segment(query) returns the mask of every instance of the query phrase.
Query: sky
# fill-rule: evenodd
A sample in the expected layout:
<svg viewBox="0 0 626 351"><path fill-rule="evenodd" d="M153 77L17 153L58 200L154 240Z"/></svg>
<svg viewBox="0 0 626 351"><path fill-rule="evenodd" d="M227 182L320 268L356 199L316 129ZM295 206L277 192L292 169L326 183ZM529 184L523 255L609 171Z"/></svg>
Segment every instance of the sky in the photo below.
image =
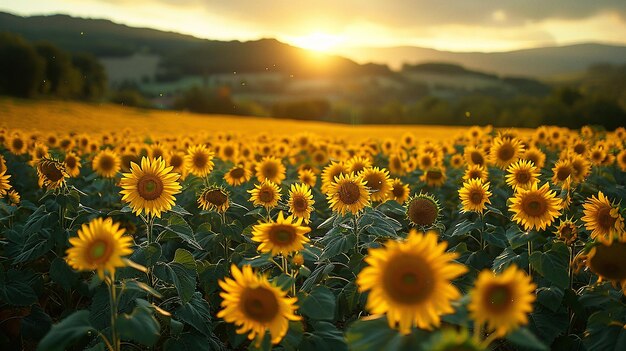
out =
<svg viewBox="0 0 626 351"><path fill-rule="evenodd" d="M222 40L254 40L262 38L275 38L293 45L331 53L341 47L366 47L419 46L452 51L505 51L526 48L587 42L600 42L626 45L626 0L359 0L322 0L308 1L286 0L0 0L0 10L21 15L36 15L61 13L81 17L104 18L131 26L147 27L189 34L203 38Z"/></svg>

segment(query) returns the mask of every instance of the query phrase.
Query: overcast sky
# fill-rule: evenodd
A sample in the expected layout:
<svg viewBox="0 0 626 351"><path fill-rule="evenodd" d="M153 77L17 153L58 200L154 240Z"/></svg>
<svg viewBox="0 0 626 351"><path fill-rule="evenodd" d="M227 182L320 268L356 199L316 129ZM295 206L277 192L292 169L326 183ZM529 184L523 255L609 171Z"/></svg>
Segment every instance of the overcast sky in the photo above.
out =
<svg viewBox="0 0 626 351"><path fill-rule="evenodd" d="M626 44L626 0L456 0L452 1L414 0L324 0L307 1L287 0L224 0L220 1L198 0L0 0L0 10L23 15L63 13L82 17L105 18L132 26L140 26L180 32L204 38L227 40L251 40L270 36L292 44L332 51L334 46L386 46L415 45L455 51L500 51L549 45L559 45L592 41L610 43Z"/></svg>

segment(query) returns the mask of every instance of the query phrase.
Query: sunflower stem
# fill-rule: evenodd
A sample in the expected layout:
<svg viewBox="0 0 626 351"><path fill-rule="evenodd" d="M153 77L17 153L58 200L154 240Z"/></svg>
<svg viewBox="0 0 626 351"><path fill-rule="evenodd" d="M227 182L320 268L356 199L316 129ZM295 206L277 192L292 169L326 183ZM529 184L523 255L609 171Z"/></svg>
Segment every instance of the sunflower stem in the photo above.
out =
<svg viewBox="0 0 626 351"><path fill-rule="evenodd" d="M481 346L485 349L487 349L491 343L498 339L498 334L494 332L488 336L481 344Z"/></svg>
<svg viewBox="0 0 626 351"><path fill-rule="evenodd" d="M575 255L574 249L574 245L568 245L569 253L569 263L568 268L569 280L568 284L569 290L573 290L573 279L574 277L573 262ZM567 334L569 335L571 331L572 327L573 317L573 312L571 306L568 306L568 317L569 315L568 322L569 320Z"/></svg>
<svg viewBox="0 0 626 351"><path fill-rule="evenodd" d="M527 242L528 248L528 273L532 282L532 272L531 259L530 259L532 252L532 240L530 240Z"/></svg>
<svg viewBox="0 0 626 351"><path fill-rule="evenodd" d="M114 273L112 272L106 280L107 284L109 287L109 292L111 312L111 334L112 338L111 343L115 351L120 351L120 341L117 329L116 324L118 305L115 283Z"/></svg>
<svg viewBox="0 0 626 351"><path fill-rule="evenodd" d="M355 252L359 252L359 236L360 232L358 226L358 222L359 218L358 214L357 214L353 216L353 227L356 239L355 250Z"/></svg>

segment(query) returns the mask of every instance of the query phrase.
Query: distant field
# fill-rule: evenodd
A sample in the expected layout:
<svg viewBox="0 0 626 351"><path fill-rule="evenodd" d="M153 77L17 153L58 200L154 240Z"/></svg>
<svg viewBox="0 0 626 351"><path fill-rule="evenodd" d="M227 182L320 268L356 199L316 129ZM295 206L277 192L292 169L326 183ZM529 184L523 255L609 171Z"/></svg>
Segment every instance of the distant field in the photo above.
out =
<svg viewBox="0 0 626 351"><path fill-rule="evenodd" d="M0 125L27 130L52 131L50 130L93 133L118 130L128 128L143 134L162 135L166 134L204 131L208 132L225 131L254 135L263 132L283 134L291 134L306 131L322 135L332 134L352 139L361 139L370 136L380 138L388 137L397 138L408 131L435 140L446 140L464 131L466 127L406 125L351 125L254 117L219 115L207 115L183 112L136 109L109 104L92 104L58 101L30 101L6 99L0 99Z"/></svg>

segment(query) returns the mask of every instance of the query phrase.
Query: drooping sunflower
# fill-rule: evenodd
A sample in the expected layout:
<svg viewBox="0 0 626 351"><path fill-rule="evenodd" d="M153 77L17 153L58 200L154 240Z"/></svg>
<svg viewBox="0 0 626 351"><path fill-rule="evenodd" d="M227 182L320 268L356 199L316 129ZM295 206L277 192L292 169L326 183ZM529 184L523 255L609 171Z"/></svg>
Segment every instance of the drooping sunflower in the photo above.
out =
<svg viewBox="0 0 626 351"><path fill-rule="evenodd" d="M389 173L385 168L381 169L377 167L371 167L365 169L361 172L359 176L365 181L367 187L370 191L370 197L371 201L375 201L382 202L386 201L390 195L392 188L392 182L389 177Z"/></svg>
<svg viewBox="0 0 626 351"><path fill-rule="evenodd" d="M256 166L256 177L259 183L267 180L272 182L278 185L286 178L286 169L281 160L272 156L265 156Z"/></svg>
<svg viewBox="0 0 626 351"><path fill-rule="evenodd" d="M475 286L470 292L471 301L468 306L471 318L479 325L487 324L487 329L494 332L499 336L503 336L528 323L528 315L533 309L533 303L536 299L535 292L536 286L528 275L522 270L518 269L514 264L498 275L490 270L483 270L475 282Z"/></svg>
<svg viewBox="0 0 626 351"><path fill-rule="evenodd" d="M502 169L506 169L511 164L517 161L522 156L524 149L521 141L517 138L509 138L498 136L493 141L490 150L490 157L493 164Z"/></svg>
<svg viewBox="0 0 626 351"><path fill-rule="evenodd" d="M261 206L270 209L276 207L281 197L281 191L279 187L274 183L270 181L265 181L260 184L255 184L255 188L247 192L251 194L250 202L251 200L254 206Z"/></svg>
<svg viewBox="0 0 626 351"><path fill-rule="evenodd" d="M480 179L484 181L482 182L487 182L489 174L485 166L477 165L470 165L466 170L463 177L463 180L478 179Z"/></svg>
<svg viewBox="0 0 626 351"><path fill-rule="evenodd" d="M298 170L298 178L300 182L305 184L309 186L310 187L314 187L317 181L317 177L315 173L312 169L302 169Z"/></svg>
<svg viewBox="0 0 626 351"><path fill-rule="evenodd" d="M135 163L131 163L131 172L123 174L120 184L123 190L119 191L123 195L122 201L128 203L134 213L138 215L144 213L148 216L155 216L160 218L162 212L167 212L175 205L175 199L174 195L180 193L182 187L177 181L181 175L171 172L172 166L166 167L165 161L161 158L153 159L147 157L143 157L140 166Z"/></svg>
<svg viewBox="0 0 626 351"><path fill-rule="evenodd" d="M107 178L111 178L115 177L120 170L121 165L121 161L119 155L115 152L109 149L103 149L94 157L92 163L92 167L95 172L102 177Z"/></svg>
<svg viewBox="0 0 626 351"><path fill-rule="evenodd" d="M420 176L420 180L430 186L435 187L441 187L445 182L447 178L445 169L442 167L429 168L431 169L426 170L422 176Z"/></svg>
<svg viewBox="0 0 626 351"><path fill-rule="evenodd" d="M450 303L461 296L459 290L450 282L467 271L465 266L452 262L459 254L446 252L447 242L437 243L437 236L434 232L418 233L412 230L404 241L389 240L382 248L369 249L369 253L365 260L368 266L362 269L357 278L359 292L369 291L366 308L373 314L386 314L389 325L393 328L397 326L402 334L409 334L413 325L426 330L440 325L440 316L455 311Z"/></svg>
<svg viewBox="0 0 626 351"><path fill-rule="evenodd" d="M191 173L199 177L203 178L207 176L213 170L214 164L212 160L214 156L214 152L210 150L203 144L193 146L189 147L185 156L185 168Z"/></svg>
<svg viewBox="0 0 626 351"><path fill-rule="evenodd" d="M6 194L8 200L11 205L15 205L15 206L20 204L21 198L19 194L16 190L12 189Z"/></svg>
<svg viewBox="0 0 626 351"><path fill-rule="evenodd" d="M66 170L69 176L73 178L78 177L80 173L80 168L81 166L80 159L77 155L72 152L68 152L65 156L64 162Z"/></svg>
<svg viewBox="0 0 626 351"><path fill-rule="evenodd" d="M302 318L295 314L297 298L288 298L286 292L270 283L265 276L258 276L249 265L244 266L240 271L234 263L231 267L232 278L227 277L218 282L223 291L219 294L223 300L221 304L222 309L218 312L217 317L229 323L233 323L238 326L237 334L248 334L248 340L255 340L255 345L259 347L265 334L269 329L272 344L278 344L287 333L289 320L296 321Z"/></svg>
<svg viewBox="0 0 626 351"><path fill-rule="evenodd" d="M482 166L486 166L486 162L487 160L485 155L481 149L471 146L464 148L464 156L466 161L468 165L473 166L473 165Z"/></svg>
<svg viewBox="0 0 626 351"><path fill-rule="evenodd" d="M343 215L347 212L354 214L358 213L370 204L370 196L364 180L352 173L348 175L342 174L335 178L335 181L329 185L327 192L327 200L332 211Z"/></svg>
<svg viewBox="0 0 626 351"><path fill-rule="evenodd" d="M228 170L224 175L224 179L229 185L234 186L238 186L247 182L252 177L252 173L245 165L241 164L237 164Z"/></svg>
<svg viewBox="0 0 626 351"><path fill-rule="evenodd" d="M288 204L290 213L297 218L301 218L307 225L310 221L311 212L313 211L313 205L315 202L312 195L311 190L308 185L302 183L298 184L292 184L289 193L289 197Z"/></svg>
<svg viewBox="0 0 626 351"><path fill-rule="evenodd" d="M589 269L599 277L599 282L606 280L610 281L615 285L621 285L622 293L626 296L626 243L623 239L607 243L599 243L592 248L587 256L586 264Z"/></svg>
<svg viewBox="0 0 626 351"><path fill-rule="evenodd" d="M404 184L399 178L395 178L392 183L391 198L400 204L404 204L410 196L410 188L408 184Z"/></svg>
<svg viewBox="0 0 626 351"><path fill-rule="evenodd" d="M324 168L321 175L322 182L321 189L323 193L327 192L329 186L335 181L335 177L337 177L342 174L348 174L348 168L341 162L332 161L329 165Z"/></svg>
<svg viewBox="0 0 626 351"><path fill-rule="evenodd" d="M4 155L0 154L0 172L5 172L7 170L6 161L3 156Z"/></svg>
<svg viewBox="0 0 626 351"><path fill-rule="evenodd" d="M565 220L561 220L559 225L555 233L558 239L564 242L568 245L573 245L578 237L578 226L574 220L567 218Z"/></svg>
<svg viewBox="0 0 626 351"><path fill-rule="evenodd" d="M45 158L41 159L37 165L37 171L40 185L44 186L50 190L59 188L64 186L67 177L69 177L66 171L64 163L51 159Z"/></svg>
<svg viewBox="0 0 626 351"><path fill-rule="evenodd" d="M570 185L573 179L574 169L571 164L571 162L567 159L562 159L557 161L552 169L553 175L551 180L554 185L560 186L564 188L569 188Z"/></svg>
<svg viewBox="0 0 626 351"><path fill-rule="evenodd" d="M619 206L610 201L600 190L597 197L593 195L591 198L587 199L583 205L584 210L582 220L585 224L585 228L591 232L591 238L606 242L611 242L615 235L622 236L624 232L624 221L619 211Z"/></svg>
<svg viewBox="0 0 626 351"><path fill-rule="evenodd" d="M36 142L33 148L30 152L31 158L30 165L34 166L43 158L49 157L48 153L49 151L48 146L41 142Z"/></svg>
<svg viewBox="0 0 626 351"><path fill-rule="evenodd" d="M229 193L225 190L221 188L217 187L210 187L203 189L198 198L197 202L200 208L206 211L214 211L220 213L225 213L228 208L230 204L229 199Z"/></svg>
<svg viewBox="0 0 626 351"><path fill-rule="evenodd" d="M276 222L271 221L254 225L252 229L252 240L259 243L257 250L262 253L269 252L274 256L278 255L282 255L286 256L304 249L304 244L311 240L304 235L312 230L311 228L302 226L302 218L296 218L289 216L285 218L282 211L280 211L277 218Z"/></svg>
<svg viewBox="0 0 626 351"><path fill-rule="evenodd" d="M530 161L539 169L543 168L545 164L546 155L539 149L535 147L530 147L525 151L523 155L523 159Z"/></svg>
<svg viewBox="0 0 626 351"><path fill-rule="evenodd" d="M540 174L536 166L531 161L525 160L519 160L512 164L507 168L506 183L514 189L512 190L523 189L529 189L533 184L537 182Z"/></svg>
<svg viewBox="0 0 626 351"><path fill-rule="evenodd" d="M617 162L618 165L623 172L626 172L626 149L624 149L616 156Z"/></svg>
<svg viewBox="0 0 626 351"><path fill-rule="evenodd" d="M482 179L475 178L463 183L462 189L459 189L459 196L463 207L462 212L473 212L482 213L487 208L486 204L491 204L489 197L493 194L489 190L489 183L483 183Z"/></svg>
<svg viewBox="0 0 626 351"><path fill-rule="evenodd" d="M4 171L0 172L0 196L4 196L11 188L11 186L9 182L9 177L10 179L11 175L7 174L5 169Z"/></svg>
<svg viewBox="0 0 626 351"><path fill-rule="evenodd" d="M418 226L424 228L430 228L436 225L441 215L441 208L438 202L432 195L421 193L415 195L406 202L406 215L412 225Z"/></svg>
<svg viewBox="0 0 626 351"><path fill-rule="evenodd" d="M536 182L528 189L519 189L512 199L510 199L511 203L509 207L510 211L514 212L513 220L522 225L525 230L543 230L548 226L552 224L556 218L560 216L561 206L560 199L556 196L555 192L550 190L548 182L539 188Z"/></svg>
<svg viewBox="0 0 626 351"><path fill-rule="evenodd" d="M66 252L66 261L72 268L82 271L96 271L100 279L104 279L105 271L112 275L117 267L123 267L127 264L123 261L122 256L130 255L133 252L131 248L132 240L131 236L123 236L125 230L121 228L119 223L114 223L111 218L97 218L83 225L77 232L78 236L70 238L69 241L72 246Z"/></svg>

